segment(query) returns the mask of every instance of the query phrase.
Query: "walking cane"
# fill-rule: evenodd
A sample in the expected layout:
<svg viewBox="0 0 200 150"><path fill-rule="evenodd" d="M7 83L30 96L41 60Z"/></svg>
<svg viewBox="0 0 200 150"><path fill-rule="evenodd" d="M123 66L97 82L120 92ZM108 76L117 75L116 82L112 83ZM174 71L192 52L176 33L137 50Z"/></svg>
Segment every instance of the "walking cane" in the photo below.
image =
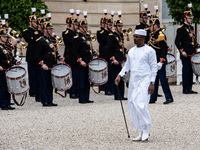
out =
<svg viewBox="0 0 200 150"><path fill-rule="evenodd" d="M120 94L119 87L120 86L116 85L117 86L117 90L120 98L120 102L123 114L126 128L127 130L128 138L130 138L130 137L127 124L125 115L122 102L122 98Z"/></svg>

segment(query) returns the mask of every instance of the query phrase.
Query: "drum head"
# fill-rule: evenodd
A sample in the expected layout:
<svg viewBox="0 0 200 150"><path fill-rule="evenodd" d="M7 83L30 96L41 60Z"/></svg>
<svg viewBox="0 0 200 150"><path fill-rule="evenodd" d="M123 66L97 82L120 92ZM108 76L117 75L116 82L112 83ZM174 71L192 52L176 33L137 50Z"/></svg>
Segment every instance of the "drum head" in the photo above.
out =
<svg viewBox="0 0 200 150"><path fill-rule="evenodd" d="M71 69L67 64L58 64L54 66L51 71L52 75L60 77L65 76L68 74L70 74L68 73L72 70Z"/></svg>
<svg viewBox="0 0 200 150"><path fill-rule="evenodd" d="M174 62L176 58L175 57L175 56L171 54L167 54L167 57L166 55L168 63Z"/></svg>
<svg viewBox="0 0 200 150"><path fill-rule="evenodd" d="M94 71L98 71L103 70L107 67L107 62L102 59L95 59L89 62L89 68Z"/></svg>
<svg viewBox="0 0 200 150"><path fill-rule="evenodd" d="M21 76L25 75L26 71L23 67L17 66L19 67L14 67L10 68L6 71L6 75L7 77L12 79L13 77L13 79L16 78L23 77Z"/></svg>
<svg viewBox="0 0 200 150"><path fill-rule="evenodd" d="M196 53L191 57L191 61L194 63L195 63L199 64L200 62L200 53Z"/></svg>

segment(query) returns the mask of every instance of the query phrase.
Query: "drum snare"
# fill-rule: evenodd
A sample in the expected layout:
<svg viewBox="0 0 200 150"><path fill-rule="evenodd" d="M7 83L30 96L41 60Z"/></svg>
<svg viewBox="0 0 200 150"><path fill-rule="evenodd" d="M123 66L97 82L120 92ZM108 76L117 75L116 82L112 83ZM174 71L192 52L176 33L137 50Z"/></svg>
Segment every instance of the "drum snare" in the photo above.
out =
<svg viewBox="0 0 200 150"><path fill-rule="evenodd" d="M197 52L193 54L190 59L191 59L191 63L193 71L194 74L198 76L200 76L200 52Z"/></svg>
<svg viewBox="0 0 200 150"><path fill-rule="evenodd" d="M172 77L175 75L176 71L175 61L176 59L175 55L174 55L170 53L168 53L166 57L168 62L166 66L166 76L167 78Z"/></svg>

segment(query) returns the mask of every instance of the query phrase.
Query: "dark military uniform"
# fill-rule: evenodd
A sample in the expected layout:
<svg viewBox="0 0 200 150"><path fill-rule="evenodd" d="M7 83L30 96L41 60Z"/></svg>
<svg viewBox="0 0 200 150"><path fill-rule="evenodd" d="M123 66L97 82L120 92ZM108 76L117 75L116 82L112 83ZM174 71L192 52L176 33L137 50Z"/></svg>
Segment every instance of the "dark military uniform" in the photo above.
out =
<svg viewBox="0 0 200 150"><path fill-rule="evenodd" d="M5 110L10 109L15 109L12 107L10 107L10 103L11 97L9 92L8 92L6 80L5 74L5 70L16 64L17 61L15 60L13 56L12 51L13 50L11 46L10 48L11 44L10 46L5 44L6 43L0 43L0 65L4 70L2 71L0 71L0 84L1 82L0 91L0 105L1 109ZM2 30L1 28L1 32L3 32Z"/></svg>
<svg viewBox="0 0 200 150"><path fill-rule="evenodd" d="M36 67L34 54L35 52L35 39L36 41L35 33L34 33L36 30L30 27L28 29L24 30L23 35L23 37L28 44L27 50L26 53L26 59L28 66L29 83L30 90L29 91L29 95L31 96L35 96L36 94Z"/></svg>
<svg viewBox="0 0 200 150"><path fill-rule="evenodd" d="M97 31L97 38L99 45L99 53L101 54L98 56L106 60L108 64L108 81L103 85L105 93L105 95L112 95L113 92L114 94L114 83L112 81L115 79L111 79L114 77L111 75L111 67L110 52L107 48L107 43L108 37L110 32L102 27Z"/></svg>
<svg viewBox="0 0 200 150"><path fill-rule="evenodd" d="M81 61L84 61L87 65L92 58L92 52L93 52L90 45L90 39L88 39L86 35L81 34L83 33L78 33L80 34L75 37L74 38L72 52L72 53L76 59L77 60L76 65L77 66L80 78L79 85L79 103L86 103L89 101L90 89L89 79L88 70L88 65L85 67L84 67L80 65Z"/></svg>
<svg viewBox="0 0 200 150"><path fill-rule="evenodd" d="M50 68L57 63L57 58L61 57L60 56L59 54L58 56L58 52L54 46L53 43L50 42L50 37L42 36L36 40L36 50L35 54L37 63L41 65L45 64ZM43 70L42 68L41 72L42 76L41 75L42 85L42 103L46 105L47 104L52 104L53 102L53 90L51 78L51 71L49 70Z"/></svg>
<svg viewBox="0 0 200 150"><path fill-rule="evenodd" d="M150 101L150 103L155 103L155 101L157 100L158 94L159 80L160 78L160 80L164 94L165 94L166 102L170 101L171 103L173 100L173 99L169 86L166 76L166 67L167 61L166 57L168 49L168 48L165 35L164 34L161 29L160 29L155 32L152 32L150 35L150 39L148 43L148 45L155 49L157 58L157 62L159 62L163 63L162 68L159 70L158 70L155 83L154 92L151 96Z"/></svg>
<svg viewBox="0 0 200 150"><path fill-rule="evenodd" d="M150 33L149 25L143 22L141 22L137 24L135 29L143 29L147 31L147 36L145 38L145 44L147 44L149 40L149 36L151 32Z"/></svg>
<svg viewBox="0 0 200 150"><path fill-rule="evenodd" d="M70 98L78 98L79 96L79 73L76 65L77 61L77 60L72 53L72 49L74 38L75 37L79 34L78 33L73 31L69 28L68 28L64 31L63 31L62 35L65 46L64 56L65 58L65 62L69 64L72 70L72 80L73 84L71 88L70 89ZM75 23L75 25L78 25L78 20L75 18L71 18L71 23L70 20L67 22L70 22L72 27Z"/></svg>
<svg viewBox="0 0 200 150"><path fill-rule="evenodd" d="M192 90L193 76L193 72L190 58L192 54L196 52L196 47L197 49L199 45L198 44L194 38L194 36L192 32L193 28L192 26L185 23L184 24L180 26L177 30L177 33L175 41L176 46L179 50L180 51L180 58L182 62L183 67L182 70L182 77L183 85L182 83L183 89L183 93L187 93ZM184 52L187 54L187 57L184 57L181 53Z"/></svg>
<svg viewBox="0 0 200 150"><path fill-rule="evenodd" d="M124 40L123 35L122 33L118 33L114 32L115 33L109 33L108 42L107 44L107 48L110 52L110 56L111 60L117 60L119 63L119 65L112 64L112 72L114 76L115 79L121 70L121 64L126 58L125 56L126 52L126 48L124 48ZM124 81L122 80L120 80L119 85L118 83L121 98L124 99ZM115 100L119 100L120 99L119 94L117 90L116 86L114 86L114 96Z"/></svg>

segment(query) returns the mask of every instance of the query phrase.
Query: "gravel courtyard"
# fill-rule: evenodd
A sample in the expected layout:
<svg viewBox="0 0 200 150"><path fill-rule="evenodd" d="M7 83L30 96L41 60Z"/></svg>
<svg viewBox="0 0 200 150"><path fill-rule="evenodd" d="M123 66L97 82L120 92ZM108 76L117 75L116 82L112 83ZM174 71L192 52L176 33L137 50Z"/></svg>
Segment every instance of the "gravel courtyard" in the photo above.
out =
<svg viewBox="0 0 200 150"><path fill-rule="evenodd" d="M127 101L123 101L123 104L131 138L128 138L121 108L120 101L114 100L113 96L105 96L103 92L96 94L91 90L90 100L94 100L94 104L79 104L77 99L63 98L54 94L54 102L59 105L56 107L42 107L41 103L35 102L34 98L28 97L24 106L18 108L15 104L16 109L12 111L10 110L6 111L0 110L0 150L138 150L163 150L184 150L189 149L193 150L200 149L200 86L195 84L192 89L199 92L199 94L189 95L182 94L182 86L170 86L174 99L174 103L166 105L162 105L166 98L163 97L159 98L156 104L152 104L148 106L153 125L150 132L150 139L146 142L133 142L132 139L137 136L139 132L132 130L130 118L128 112ZM160 86L159 93L164 95Z"/></svg>

